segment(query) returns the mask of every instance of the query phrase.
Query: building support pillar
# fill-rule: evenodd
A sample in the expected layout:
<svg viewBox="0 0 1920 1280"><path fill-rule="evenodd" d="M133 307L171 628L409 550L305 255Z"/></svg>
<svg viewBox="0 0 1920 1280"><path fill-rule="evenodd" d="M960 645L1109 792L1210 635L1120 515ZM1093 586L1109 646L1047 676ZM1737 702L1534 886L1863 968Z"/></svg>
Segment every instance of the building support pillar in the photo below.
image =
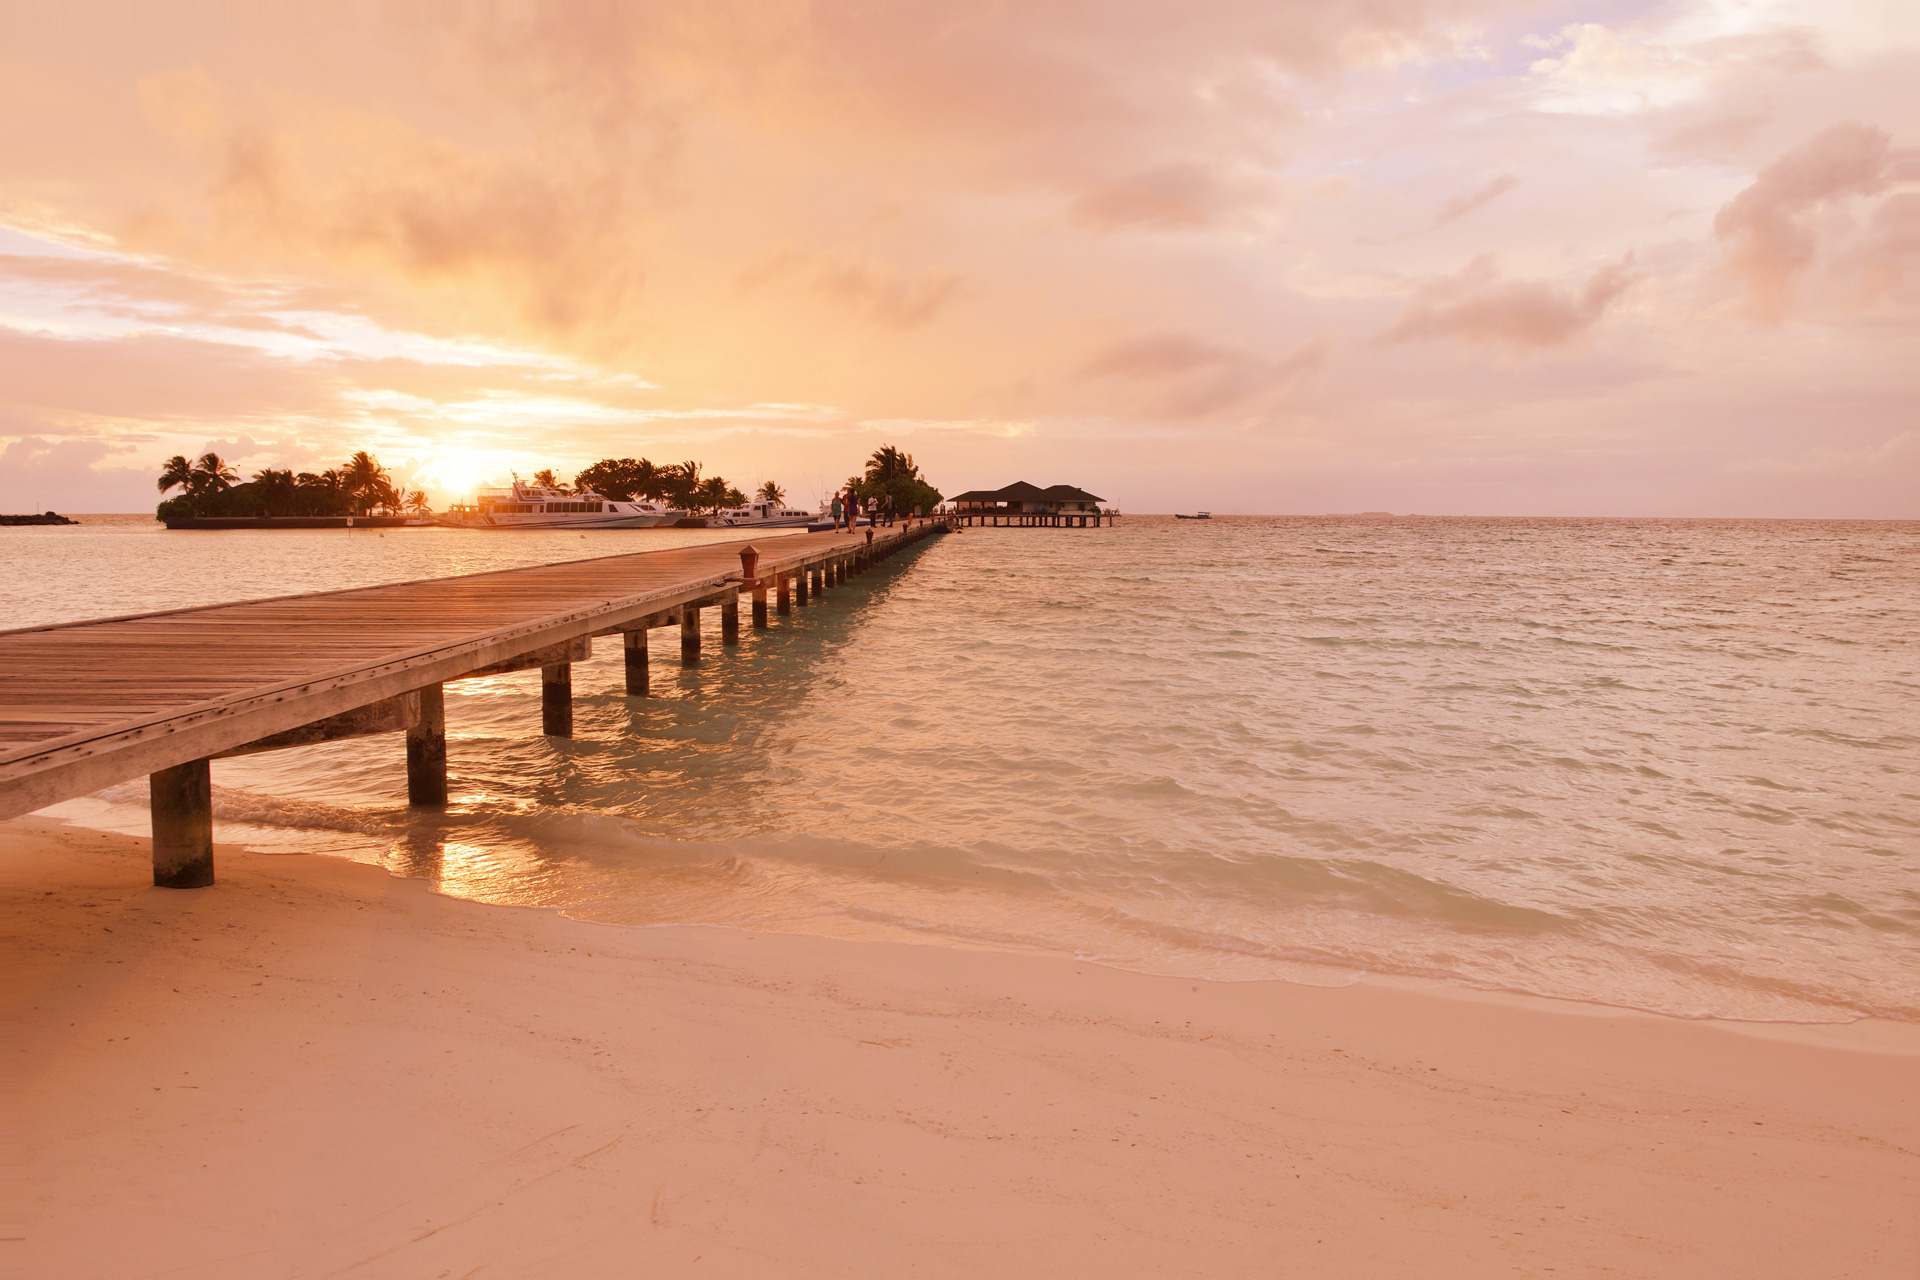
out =
<svg viewBox="0 0 1920 1280"><path fill-rule="evenodd" d="M407 781L409 805L416 808L444 808L448 801L448 778L446 749L444 684L434 683L417 690L418 714L406 730Z"/></svg>
<svg viewBox="0 0 1920 1280"><path fill-rule="evenodd" d="M214 883L212 835L210 760L203 758L150 774L150 814L152 837L153 882L157 887L180 888L204 887Z"/></svg>
<svg viewBox="0 0 1920 1280"><path fill-rule="evenodd" d="M542 666L542 712L543 734L554 737L569 738L573 737L573 708L571 674L571 662Z"/></svg>

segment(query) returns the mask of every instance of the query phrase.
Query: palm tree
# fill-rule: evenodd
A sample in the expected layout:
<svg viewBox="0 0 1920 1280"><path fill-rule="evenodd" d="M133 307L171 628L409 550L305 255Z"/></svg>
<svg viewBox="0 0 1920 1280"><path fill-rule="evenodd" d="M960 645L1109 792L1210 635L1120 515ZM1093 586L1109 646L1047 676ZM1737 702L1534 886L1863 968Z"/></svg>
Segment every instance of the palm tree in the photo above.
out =
<svg viewBox="0 0 1920 1280"><path fill-rule="evenodd" d="M702 484L700 477L702 466L701 462L691 460L678 464L669 464L661 469L660 487L662 499L676 506L688 509L695 509L699 501L698 495Z"/></svg>
<svg viewBox="0 0 1920 1280"><path fill-rule="evenodd" d="M693 491L694 510L717 512L728 505L728 500L737 493L721 477L711 476L700 482Z"/></svg>
<svg viewBox="0 0 1920 1280"><path fill-rule="evenodd" d="M756 499L777 505L785 504L786 491L773 480L768 480L762 484L756 492Z"/></svg>
<svg viewBox="0 0 1920 1280"><path fill-rule="evenodd" d="M569 492L568 486L557 478L556 474L550 467L536 471L534 475L534 483L539 486L555 490L561 493Z"/></svg>
<svg viewBox="0 0 1920 1280"><path fill-rule="evenodd" d="M158 490L163 493L176 487L186 488L191 484L193 467L183 455L176 455L166 461L157 483Z"/></svg>
<svg viewBox="0 0 1920 1280"><path fill-rule="evenodd" d="M432 509L423 490L419 489L414 489L405 493L404 498L404 505L407 512L418 515L430 514Z"/></svg>
<svg viewBox="0 0 1920 1280"><path fill-rule="evenodd" d="M388 480L387 472L372 455L363 450L355 452L337 474L330 471L329 475L338 475L338 485L352 497L356 514L365 514L367 510L379 497L378 485Z"/></svg>
<svg viewBox="0 0 1920 1280"><path fill-rule="evenodd" d="M230 486L238 477L237 471L222 460L217 454L210 452L201 457L194 465L193 472L203 486L211 490L222 490Z"/></svg>
<svg viewBox="0 0 1920 1280"><path fill-rule="evenodd" d="M912 457L892 445L884 445L870 456L866 469L866 480L883 483L897 479L916 479L919 471Z"/></svg>
<svg viewBox="0 0 1920 1280"><path fill-rule="evenodd" d="M263 510L268 514L278 516L291 515L298 483L290 470L276 470L269 467L256 472L251 479L251 484Z"/></svg>

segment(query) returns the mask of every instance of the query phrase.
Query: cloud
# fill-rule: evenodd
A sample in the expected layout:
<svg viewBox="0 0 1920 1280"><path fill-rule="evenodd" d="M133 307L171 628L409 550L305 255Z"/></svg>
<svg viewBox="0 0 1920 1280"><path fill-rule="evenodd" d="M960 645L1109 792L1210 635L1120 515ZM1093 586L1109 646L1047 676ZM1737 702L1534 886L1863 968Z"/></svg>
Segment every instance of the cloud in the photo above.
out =
<svg viewBox="0 0 1920 1280"><path fill-rule="evenodd" d="M110 339L71 339L24 333L0 326L0 405L54 417L62 415L157 423L206 418L227 424L292 415L322 415L338 410L339 403L325 367L270 356L248 347L148 333Z"/></svg>
<svg viewBox="0 0 1920 1280"><path fill-rule="evenodd" d="M1513 188L1519 183L1512 174L1500 174L1473 191L1447 201L1434 219L1433 226L1437 228L1448 224L1492 201Z"/></svg>
<svg viewBox="0 0 1920 1280"><path fill-rule="evenodd" d="M1157 384L1160 389L1154 408L1160 416L1180 420L1203 418L1240 405L1257 395L1282 396L1294 389L1305 376L1325 363L1333 345L1325 336L1308 341L1283 357L1267 357L1233 346L1203 340L1188 334L1165 332L1140 335L1109 344L1082 367L1082 377Z"/></svg>
<svg viewBox="0 0 1920 1280"><path fill-rule="evenodd" d="M1104 232L1132 226L1166 231L1212 226L1234 209L1254 199L1246 183L1227 183L1209 166L1192 162L1177 162L1143 170L1106 183L1081 195L1071 206L1070 215L1075 224Z"/></svg>
<svg viewBox="0 0 1920 1280"><path fill-rule="evenodd" d="M1763 168L1753 182L1717 212L1713 228L1726 248L1728 267L1745 286L1754 313L1765 321L1778 322L1787 311L1794 279L1815 263L1819 239L1811 217L1822 208L1847 197L1870 196L1887 189L1895 163L1891 139L1885 131L1857 122L1844 122L1816 134Z"/></svg>
<svg viewBox="0 0 1920 1280"><path fill-rule="evenodd" d="M909 330L929 323L959 295L965 279L961 273L930 268L916 273L889 265L860 254L837 250L809 254L786 248L739 273L735 282L742 295L770 288L797 289L812 297L830 299L842 309L866 321L895 330Z"/></svg>
<svg viewBox="0 0 1920 1280"><path fill-rule="evenodd" d="M1632 253L1618 261L1598 269L1579 289L1562 289L1539 280L1502 280L1491 256L1478 256L1459 273L1424 286L1386 338L1398 342L1453 337L1475 342L1507 345L1520 350L1561 346L1593 327L1633 281Z"/></svg>
<svg viewBox="0 0 1920 1280"><path fill-rule="evenodd" d="M964 279L959 273L930 270L911 275L854 258L831 258L821 263L813 284L818 293L837 298L877 322L896 329L910 329L930 322L956 295Z"/></svg>
<svg viewBox="0 0 1920 1280"><path fill-rule="evenodd" d="M95 438L72 438L50 441L34 435L10 440L0 452L0 509L14 514L54 510L63 512L137 509L142 502L152 502L153 484L151 473L131 468L101 467L102 461L129 453L130 447Z"/></svg>

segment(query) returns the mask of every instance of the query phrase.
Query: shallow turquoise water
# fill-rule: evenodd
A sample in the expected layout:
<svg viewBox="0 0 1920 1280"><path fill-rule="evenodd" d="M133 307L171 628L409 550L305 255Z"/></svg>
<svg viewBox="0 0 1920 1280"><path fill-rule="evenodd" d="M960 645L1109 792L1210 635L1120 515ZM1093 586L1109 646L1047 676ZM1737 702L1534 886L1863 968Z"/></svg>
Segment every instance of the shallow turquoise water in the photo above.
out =
<svg viewBox="0 0 1920 1280"><path fill-rule="evenodd" d="M601 920L734 922L839 935L1065 950L1128 967L1211 976L1332 979L1364 969L1707 1017L1920 1019L1920 523L1220 518L1205 524L1135 516L1112 530L969 530L902 557L694 670L677 666L677 638L656 632L653 699L624 698L617 648L575 669L577 738L539 737L537 674L467 682L449 688L454 808L442 819L407 812L400 743L376 739L216 763L223 838L348 853L486 900L550 904ZM411 531L341 552L342 534L278 534L275 547L196 552L214 566L184 582L150 567L177 546L144 530L60 542L61 530L9 530L0 548L38 587L0 600L23 620L119 612L664 545L658 533L551 536ZM137 827L139 784L58 810ZM69 602L56 583L90 557L87 573L122 593Z"/></svg>

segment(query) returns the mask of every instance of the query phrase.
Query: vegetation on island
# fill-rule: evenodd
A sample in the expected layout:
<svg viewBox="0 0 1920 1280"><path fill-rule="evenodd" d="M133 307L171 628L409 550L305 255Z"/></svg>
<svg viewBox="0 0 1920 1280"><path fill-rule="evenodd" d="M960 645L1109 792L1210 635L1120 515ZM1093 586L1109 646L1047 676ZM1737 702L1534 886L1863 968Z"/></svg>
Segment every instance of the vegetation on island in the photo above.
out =
<svg viewBox="0 0 1920 1280"><path fill-rule="evenodd" d="M425 514L431 510L423 491L398 488L379 461L363 449L339 467L317 473L265 468L255 473L250 480L238 483L238 473L213 452L192 461L178 454L165 463L156 485L163 494L176 489L181 492L160 502L157 516L225 516L229 517L360 516L371 514Z"/></svg>
<svg viewBox="0 0 1920 1280"><path fill-rule="evenodd" d="M673 508L695 513L710 513L747 504L747 496L720 476L702 476L703 464L692 460L675 464L656 464L645 458L606 458L584 469L574 476L575 490L590 490L617 501L654 500ZM543 476L552 477L552 471L536 472L536 483Z"/></svg>
<svg viewBox="0 0 1920 1280"><path fill-rule="evenodd" d="M573 490L590 491L621 502L645 498L696 514L746 506L748 497L719 476L702 477L702 464L697 461L659 465L645 458L605 458L575 474ZM875 451L867 462L864 475L851 477L846 484L865 500L878 501L891 494L902 513L918 508L930 513L942 499L941 493L927 482L912 457L889 444ZM778 483L768 479L755 490L754 499L785 505L788 492ZM550 469L535 473L535 483L565 490Z"/></svg>
<svg viewBox="0 0 1920 1280"><path fill-rule="evenodd" d="M846 487L851 489L865 502L878 502L892 496L897 511L908 514L916 509L926 513L932 512L943 499L941 492L926 481L912 456L891 445L884 445L870 456L863 476L849 477Z"/></svg>

